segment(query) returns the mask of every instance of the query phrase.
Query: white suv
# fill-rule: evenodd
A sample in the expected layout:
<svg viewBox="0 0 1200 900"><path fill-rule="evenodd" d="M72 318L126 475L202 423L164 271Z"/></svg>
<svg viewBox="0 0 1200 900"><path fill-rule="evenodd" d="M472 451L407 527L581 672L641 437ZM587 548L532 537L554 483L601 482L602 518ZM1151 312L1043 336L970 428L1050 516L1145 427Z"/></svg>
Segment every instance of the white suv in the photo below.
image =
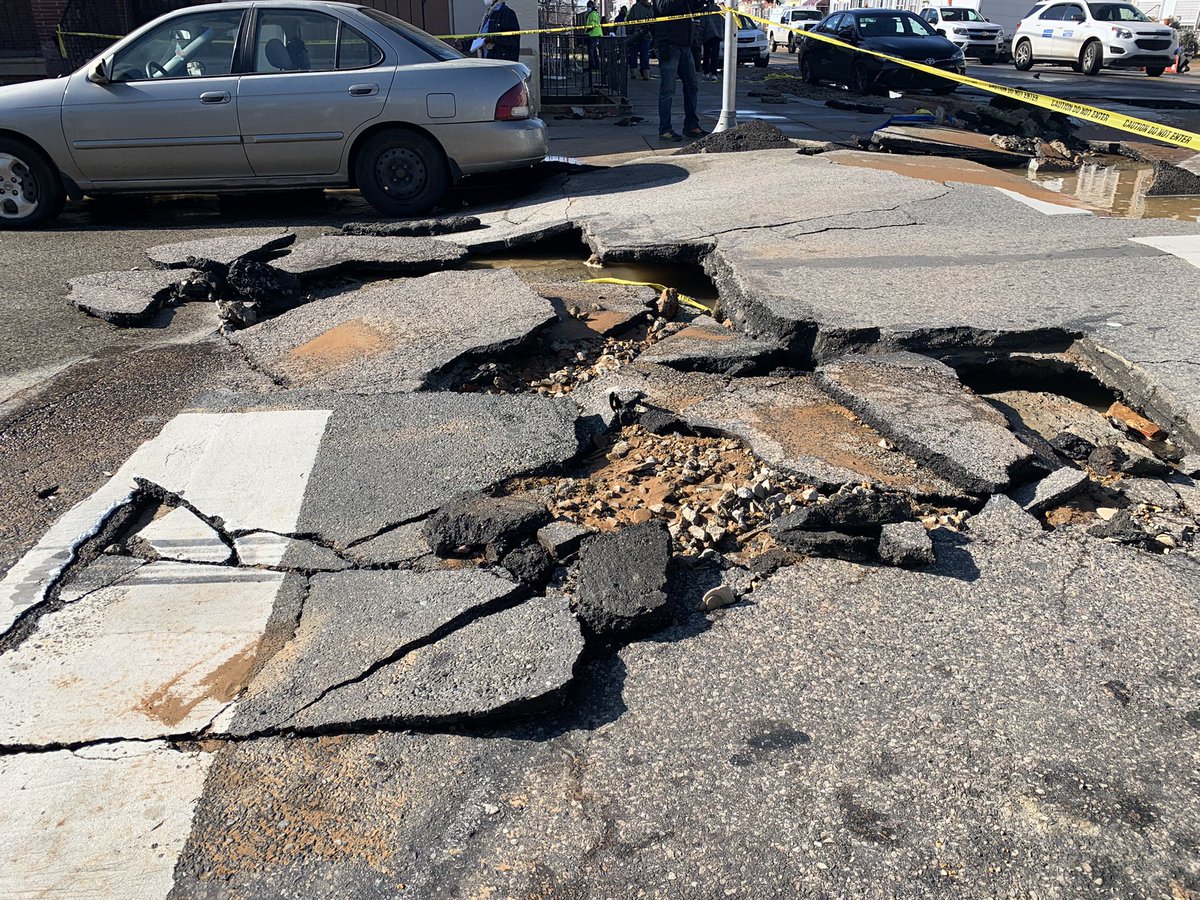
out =
<svg viewBox="0 0 1200 900"><path fill-rule="evenodd" d="M792 7L788 6L772 10L768 17L772 23L768 29L768 36L771 52L775 52L781 44L785 44L789 53L795 53L799 36L790 29L797 28L807 31L820 22L824 16L818 9L810 8Z"/></svg>
<svg viewBox="0 0 1200 900"><path fill-rule="evenodd" d="M919 14L934 30L952 42L968 57L978 58L982 64L996 61L1001 54L1003 33L999 25L992 24L975 9L961 6L945 6L941 7L925 7Z"/></svg>
<svg viewBox="0 0 1200 900"><path fill-rule="evenodd" d="M1057 2L1052 0L1038 4L1019 22L1013 38L1012 50L1014 65L1019 70L1026 71L1035 63L1068 64L1087 75L1095 75L1103 68L1144 68L1148 76L1157 77L1172 63L1177 42L1174 30L1149 20L1134 4L1123 2Z"/></svg>
<svg viewBox="0 0 1200 900"><path fill-rule="evenodd" d="M756 22L744 16L738 15L737 47L736 52L737 64L753 63L757 67L767 67L770 59L767 36ZM718 52L718 63L723 65L724 55L724 40L722 36ZM724 22L722 17L721 25L723 36Z"/></svg>

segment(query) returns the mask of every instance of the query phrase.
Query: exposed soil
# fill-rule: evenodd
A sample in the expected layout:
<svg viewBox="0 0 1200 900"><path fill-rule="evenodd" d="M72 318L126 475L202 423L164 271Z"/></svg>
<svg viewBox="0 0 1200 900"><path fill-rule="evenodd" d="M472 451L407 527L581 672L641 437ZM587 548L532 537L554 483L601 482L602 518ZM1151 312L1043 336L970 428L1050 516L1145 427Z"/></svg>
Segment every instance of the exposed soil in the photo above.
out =
<svg viewBox="0 0 1200 900"><path fill-rule="evenodd" d="M794 149L792 142L779 128L767 122L756 119L752 119L725 132L710 134L678 150L674 155L686 155L690 154L740 152L771 149Z"/></svg>

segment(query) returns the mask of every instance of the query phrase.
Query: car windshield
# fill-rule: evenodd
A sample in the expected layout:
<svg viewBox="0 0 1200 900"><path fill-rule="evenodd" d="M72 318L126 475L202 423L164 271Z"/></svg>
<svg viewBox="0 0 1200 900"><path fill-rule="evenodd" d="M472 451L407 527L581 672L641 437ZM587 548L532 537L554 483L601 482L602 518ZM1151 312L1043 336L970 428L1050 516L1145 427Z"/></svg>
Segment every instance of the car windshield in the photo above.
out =
<svg viewBox="0 0 1200 900"><path fill-rule="evenodd" d="M464 58L463 54L446 43L400 19L375 9L363 8L359 10L365 15L416 45L440 61L446 61Z"/></svg>
<svg viewBox="0 0 1200 900"><path fill-rule="evenodd" d="M942 9L942 20L956 22L986 22L987 20L976 11L971 9L956 8L958 9Z"/></svg>
<svg viewBox="0 0 1200 900"><path fill-rule="evenodd" d="M1152 21L1140 10L1131 4L1119 3L1088 3L1093 18L1098 21L1147 22Z"/></svg>
<svg viewBox="0 0 1200 900"><path fill-rule="evenodd" d="M757 30L758 26L755 21L743 16L738 16L740 30Z"/></svg>
<svg viewBox="0 0 1200 900"><path fill-rule="evenodd" d="M936 34L925 21L910 13L888 11L884 12L858 15L857 20L859 34L864 37L922 37Z"/></svg>
<svg viewBox="0 0 1200 900"><path fill-rule="evenodd" d="M818 21L822 18L822 14L817 10L801 10L793 12L793 21Z"/></svg>

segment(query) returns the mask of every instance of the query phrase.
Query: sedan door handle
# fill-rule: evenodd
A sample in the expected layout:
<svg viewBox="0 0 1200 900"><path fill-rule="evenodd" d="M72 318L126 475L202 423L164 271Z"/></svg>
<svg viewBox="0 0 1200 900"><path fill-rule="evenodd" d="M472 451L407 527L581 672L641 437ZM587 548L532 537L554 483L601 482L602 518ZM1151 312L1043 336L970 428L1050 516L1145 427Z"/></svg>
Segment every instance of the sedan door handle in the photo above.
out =
<svg viewBox="0 0 1200 900"><path fill-rule="evenodd" d="M349 87L348 92L351 96L373 96L379 92L379 88L377 84L356 84Z"/></svg>
<svg viewBox="0 0 1200 900"><path fill-rule="evenodd" d="M212 91L202 93L199 98L202 103L207 104L213 104L226 103L231 100L231 96L229 92L225 91Z"/></svg>

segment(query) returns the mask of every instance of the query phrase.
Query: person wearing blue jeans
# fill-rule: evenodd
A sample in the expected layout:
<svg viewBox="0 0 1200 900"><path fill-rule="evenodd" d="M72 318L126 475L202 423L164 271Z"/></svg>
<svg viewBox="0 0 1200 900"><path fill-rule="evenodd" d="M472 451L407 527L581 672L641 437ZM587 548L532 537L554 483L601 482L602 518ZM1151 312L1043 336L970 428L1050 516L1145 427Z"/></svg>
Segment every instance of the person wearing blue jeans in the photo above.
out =
<svg viewBox="0 0 1200 900"><path fill-rule="evenodd" d="M679 19L672 21L656 23L654 33L660 80L659 103L659 127L660 141L681 141L683 137L698 138L707 133L700 128L697 111L698 79L692 47L698 37L695 20ZM657 7L659 17L682 16L698 12L702 6L702 0L660 0ZM672 108L677 76L683 85L683 136L673 130L671 123Z"/></svg>

